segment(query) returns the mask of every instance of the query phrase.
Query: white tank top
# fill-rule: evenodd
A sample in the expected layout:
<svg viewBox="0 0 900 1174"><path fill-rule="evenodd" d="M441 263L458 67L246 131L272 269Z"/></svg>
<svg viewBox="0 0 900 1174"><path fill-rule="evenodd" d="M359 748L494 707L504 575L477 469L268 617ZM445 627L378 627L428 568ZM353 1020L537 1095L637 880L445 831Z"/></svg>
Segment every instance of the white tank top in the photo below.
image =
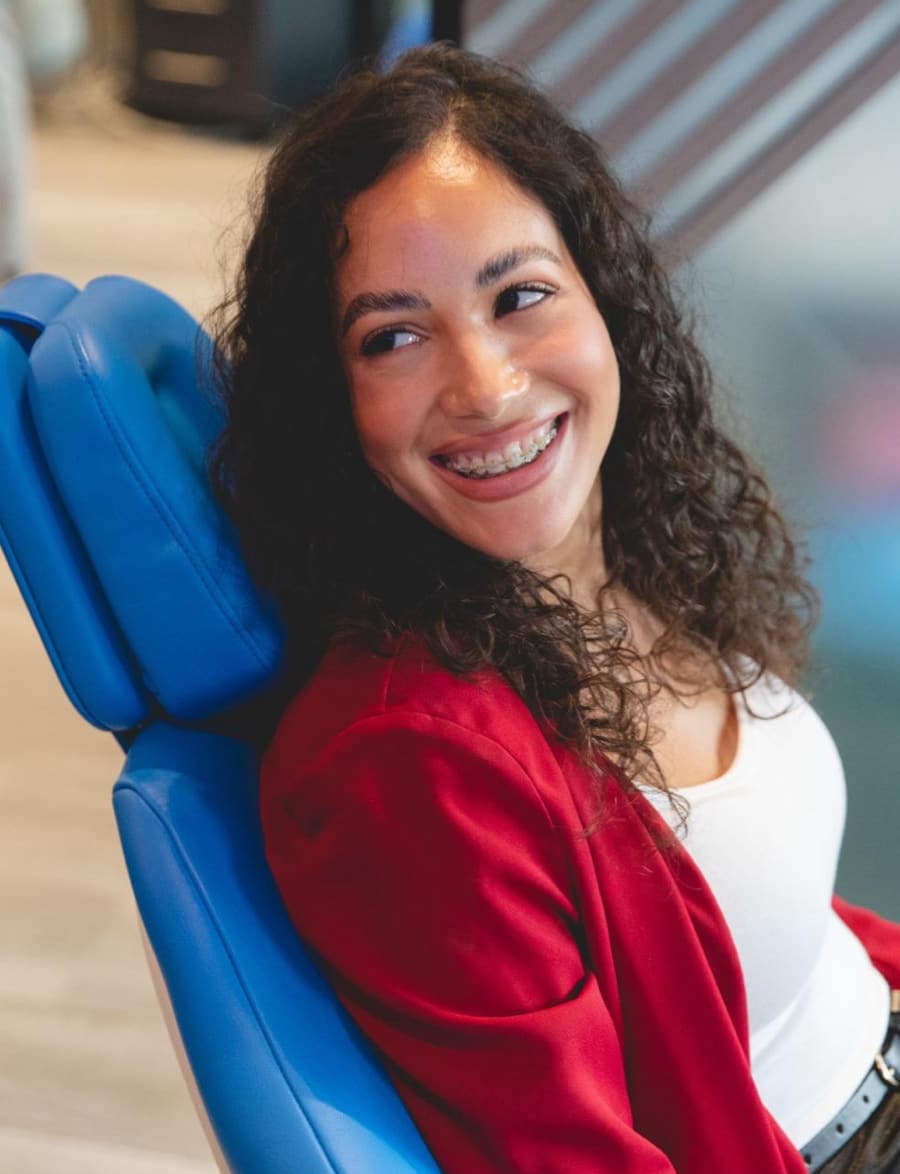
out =
<svg viewBox="0 0 900 1174"><path fill-rule="evenodd" d="M683 843L709 882L732 934L743 969L749 1009L752 1071L763 1101L795 1145L801 1148L838 1112L867 1072L888 1028L890 991L858 940L830 907L845 816L846 792L841 760L825 725L807 702L777 678L766 675L743 696L735 695L739 728L737 753L728 771L717 779L680 791L691 804ZM640 787L672 827L679 822L666 796L654 788ZM770 721L748 713L747 702L755 715L782 714Z"/></svg>

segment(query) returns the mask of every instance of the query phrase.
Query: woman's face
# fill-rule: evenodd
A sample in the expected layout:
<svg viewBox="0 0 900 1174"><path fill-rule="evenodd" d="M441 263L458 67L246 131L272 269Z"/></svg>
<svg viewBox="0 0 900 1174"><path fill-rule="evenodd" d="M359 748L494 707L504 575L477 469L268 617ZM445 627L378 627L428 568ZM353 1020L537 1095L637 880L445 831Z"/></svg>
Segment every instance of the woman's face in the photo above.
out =
<svg viewBox="0 0 900 1174"><path fill-rule="evenodd" d="M596 543L600 509L599 468L615 424L619 392L618 367L606 326L548 211L490 163L447 136L396 167L351 202L344 220L350 242L336 272L336 302L339 342L361 446L367 462L395 494L432 523L464 543L499 558L519 560L545 573L563 570L583 556L585 543Z"/></svg>

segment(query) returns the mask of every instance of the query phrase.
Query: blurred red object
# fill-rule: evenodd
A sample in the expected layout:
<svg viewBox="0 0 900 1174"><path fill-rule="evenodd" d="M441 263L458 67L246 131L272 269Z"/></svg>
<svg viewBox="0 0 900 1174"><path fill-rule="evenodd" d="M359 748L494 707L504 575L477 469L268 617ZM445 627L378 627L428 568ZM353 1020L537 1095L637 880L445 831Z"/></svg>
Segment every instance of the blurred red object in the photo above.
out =
<svg viewBox="0 0 900 1174"><path fill-rule="evenodd" d="M836 493L875 502L893 498L900 499L900 366L886 366L865 371L841 388L826 413L816 454L817 469Z"/></svg>

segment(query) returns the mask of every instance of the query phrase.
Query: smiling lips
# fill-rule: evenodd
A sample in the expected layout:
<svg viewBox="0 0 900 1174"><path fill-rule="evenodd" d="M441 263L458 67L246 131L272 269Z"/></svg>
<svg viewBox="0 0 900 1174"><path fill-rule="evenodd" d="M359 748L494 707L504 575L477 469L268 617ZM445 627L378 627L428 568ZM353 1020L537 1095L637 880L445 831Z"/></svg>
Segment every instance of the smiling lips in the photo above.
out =
<svg viewBox="0 0 900 1174"><path fill-rule="evenodd" d="M557 435L562 417L555 417L536 426L523 435L509 442L501 448L487 451L470 450L451 454L439 454L431 458L443 467L462 477L481 480L500 476L531 464L550 446Z"/></svg>

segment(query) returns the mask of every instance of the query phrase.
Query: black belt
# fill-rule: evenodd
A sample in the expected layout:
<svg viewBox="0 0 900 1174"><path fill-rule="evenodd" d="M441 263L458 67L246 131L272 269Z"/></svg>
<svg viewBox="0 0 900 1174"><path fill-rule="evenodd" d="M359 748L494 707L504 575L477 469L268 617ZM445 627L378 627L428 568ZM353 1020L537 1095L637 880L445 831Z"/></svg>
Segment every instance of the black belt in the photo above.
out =
<svg viewBox="0 0 900 1174"><path fill-rule="evenodd" d="M811 1171L817 1171L843 1148L876 1111L890 1094L900 1090L900 1012L891 1016L891 1025L884 1043L867 1075L838 1114L801 1149L802 1155Z"/></svg>

